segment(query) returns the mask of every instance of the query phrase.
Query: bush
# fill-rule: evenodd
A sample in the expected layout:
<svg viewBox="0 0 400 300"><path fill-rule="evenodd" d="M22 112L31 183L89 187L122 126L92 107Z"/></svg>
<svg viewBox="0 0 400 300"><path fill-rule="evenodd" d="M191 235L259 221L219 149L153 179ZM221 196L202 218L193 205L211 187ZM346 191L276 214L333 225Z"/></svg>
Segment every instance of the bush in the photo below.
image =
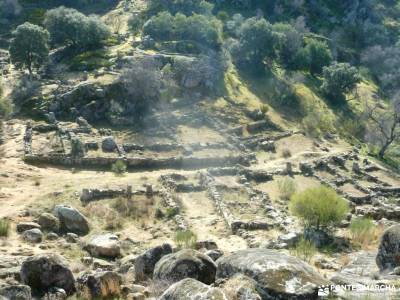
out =
<svg viewBox="0 0 400 300"><path fill-rule="evenodd" d="M309 64L307 69L309 70L312 75L318 75L322 73L323 67L329 65L332 60L332 56L331 51L328 46L326 42L313 39L311 39L307 44L305 48L304 47L304 52L300 56L306 59Z"/></svg>
<svg viewBox="0 0 400 300"><path fill-rule="evenodd" d="M127 170L127 166L125 162L121 160L117 160L113 165L112 163L111 169L114 174L118 176L120 176L124 174Z"/></svg>
<svg viewBox="0 0 400 300"><path fill-rule="evenodd" d="M312 227L318 229L322 228L324 229L336 225L341 222L349 210L348 203L342 198L331 188L324 186L314 188L310 188L302 192L297 193L292 196L290 201L289 208L292 214L300 218L303 222L305 227Z"/></svg>
<svg viewBox="0 0 400 300"><path fill-rule="evenodd" d="M195 233L194 233L190 230L183 230L185 231L180 231L176 232L176 234L174 240L178 248L194 248L195 245L197 241L197 237Z"/></svg>
<svg viewBox="0 0 400 300"><path fill-rule="evenodd" d="M280 197L285 200L289 200L297 190L297 185L295 181L293 179L289 178L284 178L286 179L279 180L278 183L278 188L280 193Z"/></svg>
<svg viewBox="0 0 400 300"><path fill-rule="evenodd" d="M143 18L140 14L136 13L130 16L128 20L128 26L130 30L134 35L138 34L141 30L144 23Z"/></svg>
<svg viewBox="0 0 400 300"><path fill-rule="evenodd" d="M311 241L301 238L294 248L291 251L292 255L293 255L308 263L310 263L311 259L313 258L317 251L315 244Z"/></svg>
<svg viewBox="0 0 400 300"><path fill-rule="evenodd" d="M352 220L352 221L350 225L350 231L353 242L361 246L365 246L369 243L373 241L375 239L375 235L376 227L372 220L369 218L363 217L359 217Z"/></svg>
<svg viewBox="0 0 400 300"><path fill-rule="evenodd" d="M334 128L334 121L333 116L326 112L322 111L317 108L313 108L307 112L307 116L302 119L302 125L307 135L314 137L319 137L329 132L332 132Z"/></svg>
<svg viewBox="0 0 400 300"><path fill-rule="evenodd" d="M211 15L214 5L204 0L183 0L185 1L179 0L151 0L149 7L149 13L152 14L162 11L167 11L172 14L181 13L187 16L194 14L200 14Z"/></svg>
<svg viewBox="0 0 400 300"><path fill-rule="evenodd" d="M9 236L10 228L10 222L8 220L4 219L0 219L0 237L7 237Z"/></svg>

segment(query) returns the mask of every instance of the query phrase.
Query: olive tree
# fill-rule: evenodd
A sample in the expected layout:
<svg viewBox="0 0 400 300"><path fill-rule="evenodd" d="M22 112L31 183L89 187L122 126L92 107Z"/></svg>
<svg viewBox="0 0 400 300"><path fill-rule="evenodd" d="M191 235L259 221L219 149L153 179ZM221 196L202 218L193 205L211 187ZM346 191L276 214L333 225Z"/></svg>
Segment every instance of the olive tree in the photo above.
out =
<svg viewBox="0 0 400 300"><path fill-rule="evenodd" d="M13 37L11 41L9 50L11 59L14 64L17 68L27 68L30 74L32 74L33 68L41 66L49 55L49 49L48 45L49 35L48 31L39 26L29 23L23 23L25 24L19 25L13 33Z"/></svg>
<svg viewBox="0 0 400 300"><path fill-rule="evenodd" d="M323 70L323 83L320 89L332 100L339 101L343 101L345 97L344 93L345 94L350 92L354 90L356 86L361 80L361 76L356 68L347 63L335 63L330 66L324 67Z"/></svg>
<svg viewBox="0 0 400 300"><path fill-rule="evenodd" d="M59 45L72 46L79 49L86 49L99 46L102 42L110 36L110 29L95 15L87 16L74 9L68 8L62 6L48 11L45 16L44 24L47 30L49 31L52 44Z"/></svg>
<svg viewBox="0 0 400 300"><path fill-rule="evenodd" d="M275 57L276 49L279 37L277 33L273 31L273 27L268 21L263 18L255 18L250 18L243 22L238 31L238 41L230 46L231 52L238 65L244 68L259 71L263 70L264 68L265 59L270 59Z"/></svg>

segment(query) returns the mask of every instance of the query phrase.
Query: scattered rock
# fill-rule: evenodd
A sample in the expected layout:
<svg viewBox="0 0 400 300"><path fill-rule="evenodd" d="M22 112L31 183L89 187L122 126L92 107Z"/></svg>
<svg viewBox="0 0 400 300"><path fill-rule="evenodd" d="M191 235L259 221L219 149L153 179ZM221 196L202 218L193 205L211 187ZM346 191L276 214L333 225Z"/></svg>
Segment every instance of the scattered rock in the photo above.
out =
<svg viewBox="0 0 400 300"><path fill-rule="evenodd" d="M218 288L211 287L191 278L186 278L170 286L161 296L158 300L194 300L192 299L201 300L226 300L227 298L223 292Z"/></svg>
<svg viewBox="0 0 400 300"><path fill-rule="evenodd" d="M217 261L217 259L218 259L224 255L223 251L221 250L215 249L217 250L207 250L204 254L211 258L213 261Z"/></svg>
<svg viewBox="0 0 400 300"><path fill-rule="evenodd" d="M18 233L22 233L28 230L33 229L41 229L41 226L38 224L34 222L21 222L17 224L16 228Z"/></svg>
<svg viewBox="0 0 400 300"><path fill-rule="evenodd" d="M172 248L170 244L163 244L163 245L152 248L146 251L142 254L134 259L135 272L135 276L136 280L141 281L147 278L151 278L153 275L154 268L157 262L164 256L172 253Z"/></svg>
<svg viewBox="0 0 400 300"><path fill-rule="evenodd" d="M52 241L57 240L59 238L58 234L54 233L55 232L51 232L47 234L46 239Z"/></svg>
<svg viewBox="0 0 400 300"><path fill-rule="evenodd" d="M215 241L210 240L206 240L204 241L200 241L196 242L195 248L196 250L203 249L203 248L209 250L214 250L218 249L218 247Z"/></svg>
<svg viewBox="0 0 400 300"><path fill-rule="evenodd" d="M60 288L50 288L49 290L42 299L45 300L65 300L67 299L67 295L65 291L66 290L64 290Z"/></svg>
<svg viewBox="0 0 400 300"><path fill-rule="evenodd" d="M42 242L43 238L43 234L40 229L32 229L28 230L27 229L24 233L23 231L23 239L29 242L34 243L38 243Z"/></svg>
<svg viewBox="0 0 400 300"><path fill-rule="evenodd" d="M55 287L64 289L68 296L76 292L73 274L66 264L61 256L54 254L40 254L28 258L22 263L21 272L21 281L25 284L31 287L33 294L42 295L49 291L50 288Z"/></svg>
<svg viewBox="0 0 400 300"><path fill-rule="evenodd" d="M78 293L81 297L85 299L109 299L118 298L121 294L121 288L122 278L118 273L110 271L102 271L98 272L92 272L81 274L77 280Z"/></svg>
<svg viewBox="0 0 400 300"><path fill-rule="evenodd" d="M60 227L62 231L75 233L81 235L85 235L89 233L89 225L88 221L85 216L80 213L79 211L72 207L65 205L57 205L54 210L54 213L58 218L60 222Z"/></svg>
<svg viewBox="0 0 400 300"><path fill-rule="evenodd" d="M106 137L104 137L102 141L102 150L105 152L112 152L116 151L118 147L115 141L114 137L110 136Z"/></svg>
<svg viewBox="0 0 400 300"><path fill-rule="evenodd" d="M155 266L154 273L154 279L159 280L165 280L173 282L176 282L186 278L194 278L206 284L211 284L215 281L216 267L215 263L213 262L211 258L197 251L189 249L185 249L178 252L164 256Z"/></svg>
<svg viewBox="0 0 400 300"><path fill-rule="evenodd" d="M120 242L117 236L113 234L107 233L106 234L98 235L91 237L87 244L84 246L84 250L88 251L92 255L96 257L102 257L115 258L120 256Z"/></svg>
<svg viewBox="0 0 400 300"><path fill-rule="evenodd" d="M79 236L77 234L73 233L67 233L65 237L65 240L69 243L77 243L79 240Z"/></svg>
<svg viewBox="0 0 400 300"><path fill-rule="evenodd" d="M58 232L60 228L60 222L58 218L53 215L49 213L44 213L42 214L41 214L38 220L39 225L40 225L42 230L52 232Z"/></svg>
<svg viewBox="0 0 400 300"><path fill-rule="evenodd" d="M318 295L318 286L325 285L329 282L323 278L309 265L297 258L290 256L278 251L266 249L245 249L223 257L217 261L217 279L231 278L239 273L249 276L257 282L257 290L262 298L269 299L317 299Z"/></svg>

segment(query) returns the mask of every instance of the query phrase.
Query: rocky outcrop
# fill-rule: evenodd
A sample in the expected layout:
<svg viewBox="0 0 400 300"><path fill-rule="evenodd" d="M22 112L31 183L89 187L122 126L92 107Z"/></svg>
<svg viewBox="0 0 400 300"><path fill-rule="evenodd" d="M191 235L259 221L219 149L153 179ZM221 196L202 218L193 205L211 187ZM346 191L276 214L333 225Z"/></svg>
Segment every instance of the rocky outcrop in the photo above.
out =
<svg viewBox="0 0 400 300"><path fill-rule="evenodd" d="M97 271L95 272L83 273L78 277L77 282L78 294L84 299L112 299L117 298L121 295L121 290L122 278L118 273L110 271Z"/></svg>
<svg viewBox="0 0 400 300"><path fill-rule="evenodd" d="M394 225L386 230L383 234L380 243L378 253L376 258L376 262L378 266L381 271L386 270L391 270L396 267L400 266L400 225Z"/></svg>
<svg viewBox="0 0 400 300"><path fill-rule="evenodd" d="M176 283L170 286L162 295L158 300L194 300L192 299L201 300L228 300L228 299L222 290L204 284L194 279L188 278Z"/></svg>
<svg viewBox="0 0 400 300"><path fill-rule="evenodd" d="M249 249L238 251L230 255L223 257L217 261L217 279L231 278L238 273L246 275L255 280L257 284L257 290L263 299L317 299L318 287L319 286L328 284L327 280L321 277L311 266L296 258L274 250L262 249Z"/></svg>
<svg viewBox="0 0 400 300"><path fill-rule="evenodd" d="M205 255L197 251L189 249L185 249L178 252L164 256L155 266L153 279L158 280L164 280L172 282L176 282L186 278L192 278L209 285L215 281L216 266L212 259Z"/></svg>
<svg viewBox="0 0 400 300"><path fill-rule="evenodd" d="M154 268L157 262L164 256L172 253L172 249L171 245L167 244L163 244L163 245L155 247L146 251L142 254L140 256L136 257L134 262L135 276L136 280L140 281L148 278L152 278L153 274Z"/></svg>
<svg viewBox="0 0 400 300"><path fill-rule="evenodd" d="M16 228L18 233L22 233L28 230L33 229L40 229L41 227L40 225L34 222L21 222L17 224Z"/></svg>
<svg viewBox="0 0 400 300"><path fill-rule="evenodd" d="M33 294L42 295L46 293L50 288L54 287L64 289L68 296L76 292L74 278L72 273L61 256L54 254L42 254L27 258L22 264L20 276L23 283L31 287Z"/></svg>
<svg viewBox="0 0 400 300"><path fill-rule="evenodd" d="M57 205L54 210L54 215L57 216L60 222L60 228L62 231L75 233L81 235L85 235L89 233L89 225L88 221L85 216L76 209L72 207L65 205Z"/></svg>
<svg viewBox="0 0 400 300"><path fill-rule="evenodd" d="M100 257L115 258L120 256L120 242L117 236L113 234L107 233L106 234L96 235L90 238L86 245L84 246L84 250L88 251L92 255L96 257Z"/></svg>

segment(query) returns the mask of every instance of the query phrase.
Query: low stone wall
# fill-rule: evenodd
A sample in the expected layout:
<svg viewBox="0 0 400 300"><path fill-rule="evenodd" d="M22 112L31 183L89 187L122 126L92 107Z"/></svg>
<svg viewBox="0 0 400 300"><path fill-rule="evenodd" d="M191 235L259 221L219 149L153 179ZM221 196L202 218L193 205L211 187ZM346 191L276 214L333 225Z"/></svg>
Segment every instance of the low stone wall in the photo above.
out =
<svg viewBox="0 0 400 300"><path fill-rule="evenodd" d="M87 204L94 201L98 201L104 199L110 199L119 197L123 196L124 197L131 197L137 195L146 195L150 196L159 193L151 188L146 190L139 190L133 191L131 186L129 186L125 189L83 189L81 193L80 199L83 204Z"/></svg>
<svg viewBox="0 0 400 300"><path fill-rule="evenodd" d="M209 158L187 157L155 158L130 158L108 157L91 157L75 158L65 155L60 154L48 155L43 155L28 153L26 153L25 158L26 162L34 164L46 164L63 166L76 167L103 168L109 169L113 163L121 159L126 163L128 168L133 169L155 169L172 168L181 169L204 168L212 166L226 166L239 164L248 165L250 157L245 155L234 156L214 157Z"/></svg>

